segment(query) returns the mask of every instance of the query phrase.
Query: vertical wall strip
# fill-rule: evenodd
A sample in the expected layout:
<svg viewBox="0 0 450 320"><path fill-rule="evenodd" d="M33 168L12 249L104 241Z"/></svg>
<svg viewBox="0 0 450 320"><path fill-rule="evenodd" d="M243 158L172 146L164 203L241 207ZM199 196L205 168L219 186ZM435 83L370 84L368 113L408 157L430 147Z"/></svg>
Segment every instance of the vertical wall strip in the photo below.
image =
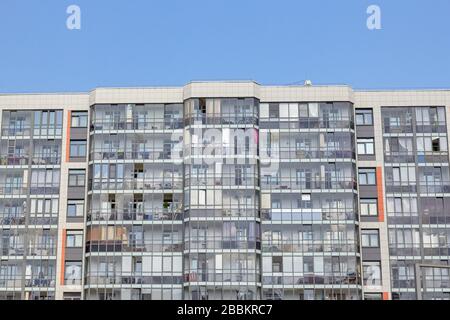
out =
<svg viewBox="0 0 450 320"><path fill-rule="evenodd" d="M66 162L68 163L70 159L70 140L71 122L71 112L69 109L68 114L68 116L66 134Z"/></svg>
<svg viewBox="0 0 450 320"><path fill-rule="evenodd" d="M67 230L65 229L62 230L61 241L61 265L60 284L62 286L64 286L65 274L65 252L66 240Z"/></svg>
<svg viewBox="0 0 450 320"><path fill-rule="evenodd" d="M377 167L376 169L377 183L377 188L378 208L378 212L379 222L384 222L385 220L384 201L383 182L382 171L382 167Z"/></svg>

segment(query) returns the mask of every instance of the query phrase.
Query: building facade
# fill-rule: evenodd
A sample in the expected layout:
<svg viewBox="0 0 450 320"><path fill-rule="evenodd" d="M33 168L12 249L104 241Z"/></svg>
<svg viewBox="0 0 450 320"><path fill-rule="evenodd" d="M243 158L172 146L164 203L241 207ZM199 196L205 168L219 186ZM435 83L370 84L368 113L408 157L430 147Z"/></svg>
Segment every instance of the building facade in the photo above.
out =
<svg viewBox="0 0 450 320"><path fill-rule="evenodd" d="M93 300L375 300L450 299L450 193L449 148L450 90L361 91L345 86L266 86L244 82L193 82L183 87L165 88L96 89L88 93L70 94L0 94L0 300L22 299Z"/></svg>

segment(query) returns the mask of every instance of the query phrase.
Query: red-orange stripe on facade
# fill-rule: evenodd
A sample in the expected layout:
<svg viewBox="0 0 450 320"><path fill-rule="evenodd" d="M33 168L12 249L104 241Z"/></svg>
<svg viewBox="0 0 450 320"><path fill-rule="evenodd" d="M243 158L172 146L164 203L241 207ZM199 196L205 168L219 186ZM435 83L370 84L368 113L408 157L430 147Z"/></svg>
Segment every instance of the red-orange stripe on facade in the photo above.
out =
<svg viewBox="0 0 450 320"><path fill-rule="evenodd" d="M61 268L60 281L60 285L64 285L65 279L65 252L66 240L67 230L65 229L62 230L61 249Z"/></svg>
<svg viewBox="0 0 450 320"><path fill-rule="evenodd" d="M384 222L385 218L384 203L383 180L382 173L382 168L377 166L376 170L377 178L377 188L378 208L378 212L379 222Z"/></svg>
<svg viewBox="0 0 450 320"><path fill-rule="evenodd" d="M68 116L66 134L66 162L69 162L70 156L70 139L71 121L71 111L68 111Z"/></svg>
<svg viewBox="0 0 450 320"><path fill-rule="evenodd" d="M389 300L389 292L383 292L383 300Z"/></svg>

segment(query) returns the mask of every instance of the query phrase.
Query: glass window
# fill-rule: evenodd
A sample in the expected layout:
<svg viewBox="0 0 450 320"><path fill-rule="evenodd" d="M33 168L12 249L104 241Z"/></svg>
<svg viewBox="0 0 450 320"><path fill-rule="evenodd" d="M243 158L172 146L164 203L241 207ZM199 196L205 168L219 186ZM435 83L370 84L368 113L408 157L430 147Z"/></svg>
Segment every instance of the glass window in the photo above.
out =
<svg viewBox="0 0 450 320"><path fill-rule="evenodd" d="M84 187L85 185L85 170L69 170L69 186L72 187Z"/></svg>
<svg viewBox="0 0 450 320"><path fill-rule="evenodd" d="M357 147L358 155L374 155L374 139L372 138L358 138L357 141Z"/></svg>
<svg viewBox="0 0 450 320"><path fill-rule="evenodd" d="M379 231L375 229L371 230L367 229L362 229L361 231L361 235L362 247L369 248L378 248L379 246Z"/></svg>
<svg viewBox="0 0 450 320"><path fill-rule="evenodd" d="M364 216L377 216L378 214L377 203L377 199L375 198L367 198L363 199L360 199L360 207L361 215Z"/></svg>
<svg viewBox="0 0 450 320"><path fill-rule="evenodd" d="M66 236L66 248L79 248L83 247L83 231L68 230Z"/></svg>
<svg viewBox="0 0 450 320"><path fill-rule="evenodd" d="M86 149L87 141L85 140L71 140L70 143L70 157L86 157Z"/></svg>
<svg viewBox="0 0 450 320"><path fill-rule="evenodd" d="M65 264L65 276L64 280L66 285L80 285L81 283L81 277L82 271L81 273L82 267L82 262L80 261L66 261Z"/></svg>
<svg viewBox="0 0 450 320"><path fill-rule="evenodd" d="M71 113L71 127L74 128L86 128L88 124L88 113L86 112L81 112L75 111Z"/></svg>
<svg viewBox="0 0 450 320"><path fill-rule="evenodd" d="M373 125L373 110L371 109L356 109L356 125Z"/></svg>
<svg viewBox="0 0 450 320"><path fill-rule="evenodd" d="M360 168L358 172L359 180L359 184L362 185L376 185L376 169L374 168Z"/></svg>
<svg viewBox="0 0 450 320"><path fill-rule="evenodd" d="M84 200L68 200L67 211L67 216L70 217L83 217L84 215Z"/></svg>
<svg viewBox="0 0 450 320"><path fill-rule="evenodd" d="M380 286L381 284L381 262L379 261L366 261L364 262L363 263L363 275L364 285L367 286Z"/></svg>

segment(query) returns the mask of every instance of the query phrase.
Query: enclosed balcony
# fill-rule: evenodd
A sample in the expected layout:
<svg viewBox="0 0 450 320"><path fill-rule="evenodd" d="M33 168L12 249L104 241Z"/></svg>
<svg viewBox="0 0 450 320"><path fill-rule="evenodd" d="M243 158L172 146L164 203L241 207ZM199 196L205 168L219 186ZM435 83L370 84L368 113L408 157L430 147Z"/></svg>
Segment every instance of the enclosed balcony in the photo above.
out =
<svg viewBox="0 0 450 320"><path fill-rule="evenodd" d="M126 130L135 131L173 130L178 129L182 129L183 124L182 111L182 104L143 104L139 105L129 104L121 104L119 105L97 105L93 107L91 126L91 131L122 131Z"/></svg>
<svg viewBox="0 0 450 320"><path fill-rule="evenodd" d="M327 129L354 129L353 110L351 103L339 102L335 103L269 103L262 103L260 107L260 114L261 128L268 129L288 129L292 130Z"/></svg>
<svg viewBox="0 0 450 320"><path fill-rule="evenodd" d="M87 219L89 222L102 221L149 221L166 221L181 220L182 216L182 195L170 193L162 194L147 193L145 194L119 194L93 194L90 198L90 205Z"/></svg>
<svg viewBox="0 0 450 320"><path fill-rule="evenodd" d="M86 244L86 252L91 253L114 252L167 252L165 253L181 252L183 244L181 225L165 225L157 227L153 227L150 225L139 226L125 225L123 226L92 226L87 229Z"/></svg>
<svg viewBox="0 0 450 320"><path fill-rule="evenodd" d="M238 249L249 250L259 250L261 247L260 230L260 226L258 223L249 221L225 221L220 223L216 221L211 221L199 223L191 221L185 230L185 251L221 250Z"/></svg>
<svg viewBox="0 0 450 320"><path fill-rule="evenodd" d="M113 190L121 191L128 190L139 191L160 190L160 191L177 189L181 190L183 185L181 173L181 168L175 167L171 164L143 164L136 163L134 164L97 164L93 165L93 178L89 180L89 190L96 192L103 190L115 191Z"/></svg>
<svg viewBox="0 0 450 320"><path fill-rule="evenodd" d="M204 254L191 254L185 256L185 262L184 279L186 283L192 286L199 282L223 282L226 286L226 283L241 282L239 283L254 282L259 282L261 272L259 266L260 262L259 257L253 254L221 253L216 254L210 253Z"/></svg>

